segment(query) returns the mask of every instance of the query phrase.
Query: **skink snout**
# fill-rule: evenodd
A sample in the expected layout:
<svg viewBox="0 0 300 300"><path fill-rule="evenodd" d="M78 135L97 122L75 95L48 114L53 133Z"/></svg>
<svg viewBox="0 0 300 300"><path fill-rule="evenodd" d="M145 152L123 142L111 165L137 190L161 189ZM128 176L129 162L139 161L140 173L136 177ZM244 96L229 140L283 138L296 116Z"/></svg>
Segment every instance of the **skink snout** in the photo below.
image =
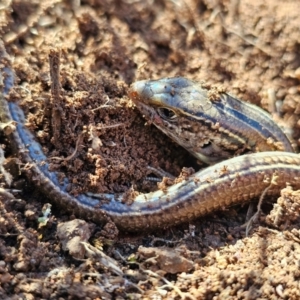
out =
<svg viewBox="0 0 300 300"><path fill-rule="evenodd" d="M169 98L176 93L176 83L174 86L171 79L163 79L159 80L148 80L138 81L132 84L130 90L129 94L130 98L134 101L138 101L148 105L160 105L166 102L167 104Z"/></svg>
<svg viewBox="0 0 300 300"><path fill-rule="evenodd" d="M154 95L150 85L149 82L150 81L145 80L143 81L138 81L133 83L130 88L129 93L129 97L134 101L141 101L145 103L147 103L153 96Z"/></svg>

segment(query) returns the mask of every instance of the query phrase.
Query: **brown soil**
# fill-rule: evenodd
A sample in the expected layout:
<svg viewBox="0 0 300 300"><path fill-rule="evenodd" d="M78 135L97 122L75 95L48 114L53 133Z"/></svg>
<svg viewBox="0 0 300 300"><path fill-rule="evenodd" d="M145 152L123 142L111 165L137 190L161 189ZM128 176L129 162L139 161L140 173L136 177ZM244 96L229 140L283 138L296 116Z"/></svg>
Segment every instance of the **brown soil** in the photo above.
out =
<svg viewBox="0 0 300 300"><path fill-rule="evenodd" d="M70 192L75 195L86 191L118 193L130 191L131 187L146 192L157 188L157 184L144 179L154 173L147 167L160 168L176 176L180 174L183 167L193 167L198 171L199 165L188 153L169 140L153 126L147 125L127 95L129 85L136 80L180 76L213 84L220 84L230 93L266 109L293 139L295 147L300 146L300 55L299 4L297 0L277 1L194 1L188 0L170 1L88 0L84 1L32 0L5 0L0 2L0 35L12 59L17 81L8 101L18 101L26 113L28 126L36 135L51 163L51 169L60 173L60 178L68 177L71 183ZM103 227L75 219L54 206L46 224L41 225L42 207L48 200L21 176L15 175L13 186L24 192L14 195L1 188L0 197L0 298L21 299L226 299L299 299L300 221L298 217L300 194L286 189L271 212L272 205L266 205L257 223L252 225L249 237L245 237L246 207L231 208L188 224L149 234L142 232L138 235L118 235L111 223ZM50 102L54 97L57 101L56 135L53 133ZM59 78L53 87L53 71L59 66ZM65 235L65 224L70 225L70 235ZM12 158L7 150L8 163Z"/></svg>

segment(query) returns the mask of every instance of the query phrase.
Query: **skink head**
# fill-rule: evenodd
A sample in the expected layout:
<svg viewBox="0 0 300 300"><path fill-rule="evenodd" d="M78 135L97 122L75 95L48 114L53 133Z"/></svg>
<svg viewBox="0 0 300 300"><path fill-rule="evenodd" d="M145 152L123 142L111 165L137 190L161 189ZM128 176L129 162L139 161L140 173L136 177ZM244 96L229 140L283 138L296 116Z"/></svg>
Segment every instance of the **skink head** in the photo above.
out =
<svg viewBox="0 0 300 300"><path fill-rule="evenodd" d="M203 85L181 77L156 80L139 81L132 84L129 95L146 119L152 123L177 143L186 148L189 152L202 161L209 164L249 151L253 152L277 150L293 151L291 145L281 129L277 126L269 115L260 108L230 96L222 92L217 92L213 97Z"/></svg>
<svg viewBox="0 0 300 300"><path fill-rule="evenodd" d="M147 112L151 109L152 117L156 116L164 120L170 122L174 122L177 117L189 117L193 118L199 116L204 116L205 120L210 115L214 114L214 111L212 103L207 96L207 90L202 88L201 85L190 80L180 77L173 78L169 78L157 80L139 81L132 84L130 92L130 96L140 110L145 114L146 119L148 115Z"/></svg>
<svg viewBox="0 0 300 300"><path fill-rule="evenodd" d="M214 143L212 143L211 137L220 138L220 133L213 133L211 117L216 120L218 113L207 96L207 90L202 88L201 85L185 78L177 77L175 78L168 78L159 80L139 81L132 84L129 94L130 97L147 120L152 123L177 143L185 148L201 161L210 164L230 156L226 151L224 151Z"/></svg>
<svg viewBox="0 0 300 300"><path fill-rule="evenodd" d="M200 85L192 81L185 78L179 77L173 78L168 78L157 80L150 80L138 81L132 84L131 89L130 95L133 100L141 101L145 104L153 106L164 107L171 109L178 107L180 111L181 110L192 113L191 108L188 104L192 101L198 101L194 104L199 104L199 106L195 108L195 113L202 109L202 110L206 110L208 105L210 108L211 106L207 97L207 90L202 89Z"/></svg>

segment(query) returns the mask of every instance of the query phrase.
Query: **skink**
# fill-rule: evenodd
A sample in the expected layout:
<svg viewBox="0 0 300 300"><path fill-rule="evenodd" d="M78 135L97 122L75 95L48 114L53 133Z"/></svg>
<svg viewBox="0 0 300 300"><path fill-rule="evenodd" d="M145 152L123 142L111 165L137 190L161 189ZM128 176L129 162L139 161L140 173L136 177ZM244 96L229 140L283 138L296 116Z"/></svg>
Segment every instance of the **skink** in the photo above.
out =
<svg viewBox="0 0 300 300"><path fill-rule="evenodd" d="M120 201L123 196L103 195L103 200L92 194L83 194L73 198L67 191L67 180L61 184L56 173L49 171L46 155L32 133L25 126L25 116L17 103L7 102L5 97L13 86L14 74L4 47L0 43L0 61L1 67L0 86L3 90L0 94L0 118L2 123L7 123L7 129L14 120L16 128L11 125L11 130L4 130L9 137L13 147L24 163L29 163L30 168L26 168L28 178L52 200L70 212L98 223L113 221L119 229L126 231L140 231L168 227L183 222L187 222L216 210L248 201L258 196L269 186L272 176L276 175L277 185L273 185L268 194L276 195L288 183L296 189L300 188L300 156L291 152L292 148L288 140L267 114L222 93L219 99L209 99L205 89L191 81L181 78L169 79L157 81L144 81L133 84L130 94L137 106L147 118L151 118L153 123L176 141L187 148L192 154L208 163L214 163L220 158L227 158L238 153L239 149L253 151L260 151L280 149L284 151L254 153L228 159L211 166L180 183L174 185L165 190L137 196L130 206ZM210 119L205 120L205 114L210 109L212 113ZM169 119L174 126L168 127L162 124ZM235 124L225 121L233 117ZM168 102L168 106L161 99Z"/></svg>

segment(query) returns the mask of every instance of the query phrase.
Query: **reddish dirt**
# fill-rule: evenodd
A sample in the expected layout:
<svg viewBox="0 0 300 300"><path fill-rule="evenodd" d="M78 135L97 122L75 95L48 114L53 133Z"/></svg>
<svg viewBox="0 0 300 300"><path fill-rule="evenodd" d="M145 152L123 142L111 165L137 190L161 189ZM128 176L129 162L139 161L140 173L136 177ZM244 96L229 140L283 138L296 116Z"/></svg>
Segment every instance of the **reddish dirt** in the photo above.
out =
<svg viewBox="0 0 300 300"><path fill-rule="evenodd" d="M296 148L300 146L300 85L299 4L297 0L277 1L190 1L130 1L88 0L84 1L34 0L5 0L0 3L0 35L9 54L12 58L17 81L8 101L18 101L26 113L28 126L36 135L51 163L51 169L59 172L61 179L67 176L72 182L70 193L74 195L87 191L98 192L130 192L131 187L144 193L157 188L157 184L144 179L154 174L147 167L161 168L177 177L183 167L199 169L198 163L185 151L169 140L152 125L147 125L127 95L130 84L137 80L181 76L215 85L219 84L230 93L266 109L291 137ZM272 205L265 205L258 221L252 225L249 237L245 237L246 207L231 208L188 224L149 234L142 231L137 235L125 235L116 231L111 223L102 227L66 214L54 205L47 224L41 225L42 208L49 200L21 175L15 174L12 188L22 189L22 193L12 195L7 191L3 175L0 197L0 299L11 299L239 299L299 299L300 223L298 216L300 197L299 193L285 189L271 212ZM49 102L56 97L59 113L56 137L51 126ZM60 69L57 85L60 91L54 96L51 73L58 62ZM6 151L7 165L13 160L11 153ZM7 140L2 138L3 149L7 146Z"/></svg>

